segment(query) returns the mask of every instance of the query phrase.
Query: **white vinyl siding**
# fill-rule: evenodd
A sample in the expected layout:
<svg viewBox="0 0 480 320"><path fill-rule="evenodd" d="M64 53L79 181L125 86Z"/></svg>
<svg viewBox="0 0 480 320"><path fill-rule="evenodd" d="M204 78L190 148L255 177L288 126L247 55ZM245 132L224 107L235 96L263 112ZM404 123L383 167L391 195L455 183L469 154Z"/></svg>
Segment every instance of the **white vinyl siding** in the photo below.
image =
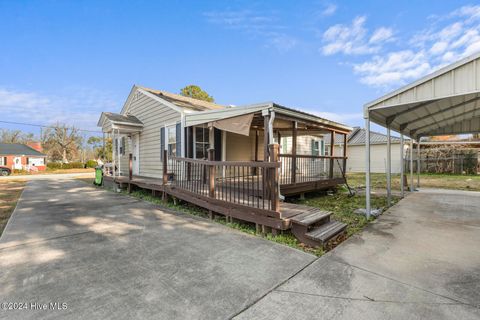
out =
<svg viewBox="0 0 480 320"><path fill-rule="evenodd" d="M347 151L347 172L365 172L365 145L349 145ZM386 168L387 148L386 144L382 144L378 145L371 145L371 173L386 173ZM400 148L399 144L392 144L391 149L392 173L400 173Z"/></svg>
<svg viewBox="0 0 480 320"><path fill-rule="evenodd" d="M139 136L139 175L149 177L162 177L162 164L160 156L161 152L160 137L160 128L166 125L173 125L181 121L181 113L170 108L153 99L142 94L138 94L138 99L133 99L129 107L126 111L130 114L138 118L144 125L143 130ZM131 139L127 139L126 155L122 157L121 166L124 173L128 173L128 155L131 151Z"/></svg>

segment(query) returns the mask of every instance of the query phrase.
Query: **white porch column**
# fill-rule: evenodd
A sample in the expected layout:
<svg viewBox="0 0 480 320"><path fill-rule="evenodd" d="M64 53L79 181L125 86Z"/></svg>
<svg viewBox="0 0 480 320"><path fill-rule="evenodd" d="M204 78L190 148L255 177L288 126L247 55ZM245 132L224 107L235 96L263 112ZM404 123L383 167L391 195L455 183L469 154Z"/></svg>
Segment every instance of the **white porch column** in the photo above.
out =
<svg viewBox="0 0 480 320"><path fill-rule="evenodd" d="M112 169L112 173L115 180L116 174L116 170L115 170L117 158L116 152L117 146L115 134L115 129L112 129L112 163L113 161Z"/></svg>
<svg viewBox="0 0 480 320"><path fill-rule="evenodd" d="M387 129L387 163L386 167L387 193L387 203L389 207L391 204L391 133L390 126L388 126Z"/></svg>
<svg viewBox="0 0 480 320"><path fill-rule="evenodd" d="M401 132L400 139L400 184L401 194L402 198L403 198L405 194L404 175L404 136Z"/></svg>
<svg viewBox="0 0 480 320"><path fill-rule="evenodd" d="M121 169L121 159L120 150L121 138L119 142L118 139L119 137L120 139L120 131L121 130L117 129L117 136L118 134L117 141L117 147L118 163L118 169L119 175L120 177Z"/></svg>
<svg viewBox="0 0 480 320"><path fill-rule="evenodd" d="M366 216L368 220L370 218L371 210L371 201L370 196L371 192L370 181L370 125L369 114L367 110L367 116L365 119L366 136L365 140L366 144L365 143L366 161L365 165L366 183Z"/></svg>
<svg viewBox="0 0 480 320"><path fill-rule="evenodd" d="M415 190L414 187L414 181L413 164L413 157L414 153L413 146L413 137L411 137L410 140L410 192L412 192Z"/></svg>
<svg viewBox="0 0 480 320"><path fill-rule="evenodd" d="M420 180L421 166L420 155L421 157L420 141L420 137L417 142L417 188L421 187L420 186Z"/></svg>

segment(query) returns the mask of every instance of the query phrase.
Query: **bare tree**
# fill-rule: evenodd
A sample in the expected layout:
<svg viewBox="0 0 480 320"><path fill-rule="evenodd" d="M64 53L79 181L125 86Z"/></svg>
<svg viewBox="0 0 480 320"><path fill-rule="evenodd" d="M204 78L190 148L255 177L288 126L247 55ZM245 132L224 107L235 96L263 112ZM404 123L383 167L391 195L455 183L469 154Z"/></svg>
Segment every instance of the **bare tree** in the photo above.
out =
<svg viewBox="0 0 480 320"><path fill-rule="evenodd" d="M46 129L43 135L42 140L43 145L44 149L52 160L62 160L62 162L67 163L71 160L78 155L78 149L82 142L82 138L79 134L77 128L73 127L69 127L64 124L57 124L47 129Z"/></svg>
<svg viewBox="0 0 480 320"><path fill-rule="evenodd" d="M20 130L16 130L0 129L0 142L5 143L25 143L34 139L34 137L33 133L27 133L23 132Z"/></svg>

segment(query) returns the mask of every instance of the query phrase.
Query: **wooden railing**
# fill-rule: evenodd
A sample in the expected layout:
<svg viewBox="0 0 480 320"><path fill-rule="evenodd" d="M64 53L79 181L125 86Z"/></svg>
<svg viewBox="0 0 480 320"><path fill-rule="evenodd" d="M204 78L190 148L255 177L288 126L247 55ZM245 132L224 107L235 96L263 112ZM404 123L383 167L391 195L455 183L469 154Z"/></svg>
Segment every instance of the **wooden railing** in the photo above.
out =
<svg viewBox="0 0 480 320"><path fill-rule="evenodd" d="M270 145L271 162L233 161L213 161L214 150L209 150L209 160L201 160L178 157L169 157L164 163L164 183L170 187L183 190L198 196L211 198L235 204L254 208L279 212L279 173L280 163L278 159L278 145Z"/></svg>
<svg viewBox="0 0 480 320"><path fill-rule="evenodd" d="M316 181L321 180L338 178L342 178L342 172L346 165L346 157L317 156L307 155L302 155L280 154L279 157L281 163L280 182L283 185Z"/></svg>

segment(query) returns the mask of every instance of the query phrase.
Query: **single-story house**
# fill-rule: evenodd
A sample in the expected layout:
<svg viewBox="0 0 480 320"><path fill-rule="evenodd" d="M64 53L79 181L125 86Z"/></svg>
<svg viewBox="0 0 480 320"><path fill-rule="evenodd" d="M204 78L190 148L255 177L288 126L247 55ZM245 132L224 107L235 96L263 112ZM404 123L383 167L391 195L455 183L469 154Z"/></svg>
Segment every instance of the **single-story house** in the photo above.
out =
<svg viewBox="0 0 480 320"><path fill-rule="evenodd" d="M46 169L46 154L42 153L42 148L40 142L28 142L27 144L13 143L0 143L0 166L5 166L13 170L42 171Z"/></svg>
<svg viewBox="0 0 480 320"><path fill-rule="evenodd" d="M364 128L354 127L353 129L347 137L347 150L348 158L346 172L365 172L365 150L366 132ZM371 173L386 173L387 149L387 135L372 131L370 133L371 157ZM401 164L400 153L400 137L391 136L391 166L392 173L400 173ZM335 155L343 155L343 136L336 135L335 139L336 151ZM330 136L328 133L324 138L327 154L329 149L330 141ZM408 141L405 139L404 146L404 156L408 148Z"/></svg>
<svg viewBox="0 0 480 320"><path fill-rule="evenodd" d="M343 231L346 225L330 220L329 215L281 202L282 197L323 189L333 188L344 182L345 156L323 156L322 136L332 132L345 136L351 131L350 127L318 116L271 102L259 103L241 106L226 106L135 85L132 89L120 113L102 112L97 125L113 140L113 172L104 177L104 182L122 186L148 188L154 193L162 191L162 196L172 196L203 207L212 212L255 223L262 228L267 227L277 231L291 228L300 240L306 243L310 240L317 244ZM311 215L316 215L306 220L311 226L301 221L295 230L295 217L302 221ZM309 238L304 236L314 228L317 232ZM318 231L322 222L325 233Z"/></svg>

